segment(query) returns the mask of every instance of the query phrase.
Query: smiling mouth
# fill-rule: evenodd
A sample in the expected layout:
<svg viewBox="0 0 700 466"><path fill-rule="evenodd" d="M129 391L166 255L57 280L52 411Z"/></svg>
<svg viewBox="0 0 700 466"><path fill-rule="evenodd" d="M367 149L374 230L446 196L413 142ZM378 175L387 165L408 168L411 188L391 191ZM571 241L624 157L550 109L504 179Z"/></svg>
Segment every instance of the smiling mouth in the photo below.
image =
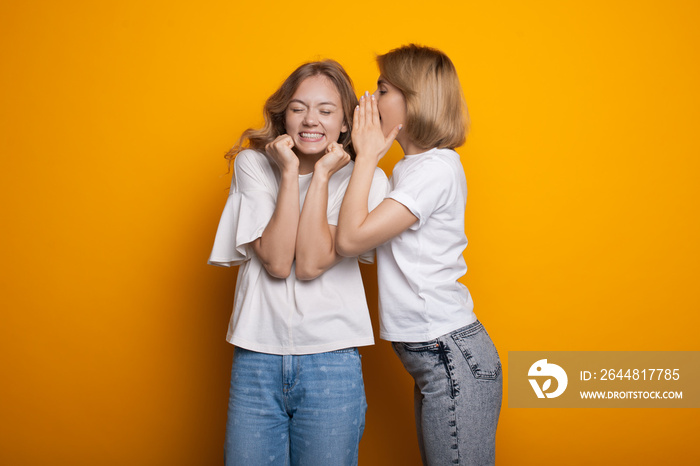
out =
<svg viewBox="0 0 700 466"><path fill-rule="evenodd" d="M300 132L299 134L302 139L302 140L309 141L317 141L323 138L324 134L323 133L311 132Z"/></svg>

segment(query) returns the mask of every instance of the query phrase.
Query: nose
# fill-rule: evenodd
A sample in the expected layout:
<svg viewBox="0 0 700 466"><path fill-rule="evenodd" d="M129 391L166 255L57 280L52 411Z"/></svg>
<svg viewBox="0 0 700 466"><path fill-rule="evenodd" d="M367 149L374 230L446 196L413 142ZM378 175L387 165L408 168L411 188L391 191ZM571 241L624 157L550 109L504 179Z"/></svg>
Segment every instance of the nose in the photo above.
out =
<svg viewBox="0 0 700 466"><path fill-rule="evenodd" d="M303 120L303 124L307 126L315 126L317 123L317 119L313 116L312 112L306 112Z"/></svg>

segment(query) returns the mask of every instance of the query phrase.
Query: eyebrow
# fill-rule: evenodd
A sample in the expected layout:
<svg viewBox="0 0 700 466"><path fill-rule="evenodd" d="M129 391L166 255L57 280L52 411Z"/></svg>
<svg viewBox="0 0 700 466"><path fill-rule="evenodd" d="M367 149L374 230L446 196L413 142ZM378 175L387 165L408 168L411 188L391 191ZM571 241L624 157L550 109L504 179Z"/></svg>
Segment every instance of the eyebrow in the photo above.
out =
<svg viewBox="0 0 700 466"><path fill-rule="evenodd" d="M379 86L386 83L386 81L382 79L378 79L377 84Z"/></svg>
<svg viewBox="0 0 700 466"><path fill-rule="evenodd" d="M293 99L288 103L299 103L305 106L307 106L309 105L305 102L299 99ZM335 103L331 102L321 102L317 105L331 105L335 107L337 107L337 105Z"/></svg>

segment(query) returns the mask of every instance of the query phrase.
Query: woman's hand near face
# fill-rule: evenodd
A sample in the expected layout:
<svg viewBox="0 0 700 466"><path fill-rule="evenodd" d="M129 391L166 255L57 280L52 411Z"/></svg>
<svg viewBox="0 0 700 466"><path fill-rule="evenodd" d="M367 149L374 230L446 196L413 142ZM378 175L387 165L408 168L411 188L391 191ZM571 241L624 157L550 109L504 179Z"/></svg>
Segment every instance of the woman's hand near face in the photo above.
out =
<svg viewBox="0 0 700 466"><path fill-rule="evenodd" d="M361 98L359 106L355 110L353 118L352 141L358 158L363 158L368 157L375 165L387 152L400 131L402 124L394 128L386 137L382 131L380 118L375 97L366 92Z"/></svg>
<svg viewBox="0 0 700 466"><path fill-rule="evenodd" d="M316 162L314 169L314 174L323 175L329 178L335 173L341 169L349 163L351 159L350 155L345 151L342 145L336 142L334 142L328 145L325 155Z"/></svg>
<svg viewBox="0 0 700 466"><path fill-rule="evenodd" d="M275 162L279 167L282 172L286 172L291 171L298 172L299 164L299 160L293 150L294 142L292 138L287 133L279 136L273 141L265 146L265 151Z"/></svg>
<svg viewBox="0 0 700 466"><path fill-rule="evenodd" d="M299 188L298 183L299 159L292 150L294 146L292 138L285 134L278 137L272 142L265 146L265 151L274 161L278 166L281 172L280 182L275 209L271 218L260 237L251 243L255 253L268 273L274 277L284 279L290 275L295 255L296 236L299 222Z"/></svg>
<svg viewBox="0 0 700 466"><path fill-rule="evenodd" d="M352 175L341 206L336 234L336 251L343 256L356 256L374 248L397 235L416 222L417 218L403 205L392 199L386 199L370 213L368 209L368 199L374 172L378 162L387 151L399 133L402 125L398 125L385 136L382 129L375 97L366 94L362 98L353 118L352 140L357 154Z"/></svg>

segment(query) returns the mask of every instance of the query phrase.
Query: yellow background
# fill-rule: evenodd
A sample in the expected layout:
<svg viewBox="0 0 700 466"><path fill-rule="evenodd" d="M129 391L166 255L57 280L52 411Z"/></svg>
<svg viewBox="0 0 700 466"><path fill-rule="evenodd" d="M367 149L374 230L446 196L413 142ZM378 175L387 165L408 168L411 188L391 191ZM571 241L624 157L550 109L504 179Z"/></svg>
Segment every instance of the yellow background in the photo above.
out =
<svg viewBox="0 0 700 466"><path fill-rule="evenodd" d="M467 276L478 314L499 348L506 370L508 350L698 350L700 253L699 178L700 70L700 3L692 1L426 1L317 3L200 0L192 2L122 0L115 2L29 0L3 3L0 12L0 129L2 222L0 300L0 463L10 465L220 465L232 348L223 340L233 298L235 272L205 265L231 179L222 156L245 128L260 124L262 102L299 63L322 57L337 58L354 78L357 91L372 90L377 76L373 55L412 41L444 49L457 65L473 120L471 136L460 151L469 182ZM505 396L499 425L497 459L504 465L609 464L698 464L698 410L509 410ZM362 465L418 465L412 417L412 384L385 341L363 351L369 408L360 459ZM377 300L372 268L364 270L371 304ZM388 173L400 154L395 148L381 165Z"/></svg>

